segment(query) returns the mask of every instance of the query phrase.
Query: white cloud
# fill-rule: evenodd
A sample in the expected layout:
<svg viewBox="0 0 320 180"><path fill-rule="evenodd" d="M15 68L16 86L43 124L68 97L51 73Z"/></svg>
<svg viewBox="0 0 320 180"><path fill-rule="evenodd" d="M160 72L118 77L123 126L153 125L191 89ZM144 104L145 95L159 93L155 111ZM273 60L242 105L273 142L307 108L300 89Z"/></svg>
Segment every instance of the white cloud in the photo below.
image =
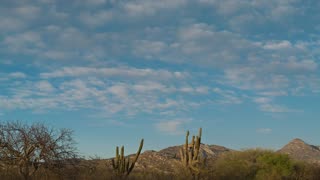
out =
<svg viewBox="0 0 320 180"><path fill-rule="evenodd" d="M1 107L5 109L26 109L34 111L46 111L50 109L77 110L84 108L100 112L106 116L111 116L116 114L120 114L124 116L133 116L140 113L152 113L165 114L180 113L186 111L191 108L195 108L201 105L193 99L188 98L188 96L196 96L207 93L208 87L194 85L188 87L192 91L184 92L185 83L191 78L180 72L172 72L165 70L142 69L130 68L89 68L83 67L81 68L64 68L60 70L40 74L39 77L34 77L32 82L29 77L27 80L18 80L3 89L8 95L1 97ZM63 78L63 81L55 78ZM185 93L181 96L181 92Z"/></svg>
<svg viewBox="0 0 320 180"><path fill-rule="evenodd" d="M261 104L260 106L260 110L265 111L263 112L278 113L283 113L294 112L298 112L298 110L291 109L287 107L282 105L270 104Z"/></svg>
<svg viewBox="0 0 320 180"><path fill-rule="evenodd" d="M101 12L89 13L84 13L80 15L80 21L82 21L85 25L92 26L99 26L104 25L110 21L113 17L114 16L112 12L110 11L99 11Z"/></svg>
<svg viewBox="0 0 320 180"><path fill-rule="evenodd" d="M141 40L135 42L134 53L135 54L139 55L140 54L144 55L144 57L148 59L152 58L157 57L163 53L163 52L167 50L167 44L163 43L165 42L157 41L153 41Z"/></svg>
<svg viewBox="0 0 320 180"><path fill-rule="evenodd" d="M109 88L108 91L122 99L126 99L128 98L128 94L127 87L125 85L121 84L116 84L118 85L114 85Z"/></svg>
<svg viewBox="0 0 320 180"><path fill-rule="evenodd" d="M59 90L63 90L63 94L62 92L61 97L62 100L66 99L68 100L72 100L72 102L75 106L78 102L79 103L83 102L83 104L88 103L90 108L91 103L93 103L96 98L96 96L100 93L97 93L97 91L95 87L92 87L88 86L87 82L79 79L74 79L76 80L67 81L62 83L59 88L61 89ZM95 97L95 99L90 99L94 97Z"/></svg>
<svg viewBox="0 0 320 180"><path fill-rule="evenodd" d="M83 0L85 1L81 0L78 2L81 3L85 2L87 6L88 5L92 5L96 6L99 5L100 6L104 4L109 1L111 2L115 0Z"/></svg>
<svg viewBox="0 0 320 180"><path fill-rule="evenodd" d="M57 107L57 103L51 99L49 98L34 99L30 98L15 97L11 98L0 96L0 107L4 109L31 109L35 111L39 110L56 108Z"/></svg>
<svg viewBox="0 0 320 180"><path fill-rule="evenodd" d="M280 91L269 91L259 92L260 95L267 96L272 96L270 97L279 96L288 96L288 92L287 92L283 90L278 90Z"/></svg>
<svg viewBox="0 0 320 180"><path fill-rule="evenodd" d="M318 66L318 64L313 60L305 60L297 61L293 59L290 59L286 64L286 68L290 70L303 71L311 72L316 70Z"/></svg>
<svg viewBox="0 0 320 180"><path fill-rule="evenodd" d="M45 57L49 59L60 60L66 59L67 57L71 57L70 54L66 53L68 52L59 51L51 50L52 51L47 51L42 54Z"/></svg>
<svg viewBox="0 0 320 180"><path fill-rule="evenodd" d="M166 121L162 121L155 124L156 129L160 131L161 132L172 135L178 135L183 133L184 131L184 130L183 126L191 121L190 119L183 120L181 119L176 119L174 120Z"/></svg>
<svg viewBox="0 0 320 180"><path fill-rule="evenodd" d="M14 73L10 73L9 76L8 74L9 78L16 78L17 79L21 78L25 78L28 76L24 73L20 72L12 72Z"/></svg>
<svg viewBox="0 0 320 180"><path fill-rule="evenodd" d="M272 133L272 129L268 128L260 128L255 131L258 133L264 134L268 134Z"/></svg>
<svg viewBox="0 0 320 180"><path fill-rule="evenodd" d="M278 42L268 42L262 47L269 50L276 50L283 49L287 49L292 47L292 45L289 41L285 40Z"/></svg>
<svg viewBox="0 0 320 180"><path fill-rule="evenodd" d="M274 99L270 97L255 97L257 98L253 98L253 102L255 102L258 106L259 109L264 112L273 113L282 113L303 112L300 110L292 109L287 107L284 105L279 105L274 103Z"/></svg>
<svg viewBox="0 0 320 180"><path fill-rule="evenodd" d="M264 69L260 67L243 67L245 68L241 68L227 69L225 71L225 75L226 81L223 83L228 84L241 89L256 90L274 90L286 88L289 86L290 81L287 76L282 75L270 74Z"/></svg>
<svg viewBox="0 0 320 180"><path fill-rule="evenodd" d="M195 91L198 93L204 94L208 94L209 92L209 88L205 86L198 86L200 87L196 87Z"/></svg>
<svg viewBox="0 0 320 180"><path fill-rule="evenodd" d="M63 67L65 68L51 72L45 73L41 73L40 76L44 78L53 78L70 77L91 76L89 75L98 76L104 76L102 77L114 76L130 78L145 78L162 79L166 80L171 79L177 79L184 78L188 77L188 73L182 72L171 72L167 70L161 69L160 70L145 68L147 69L141 69L129 67L108 68L104 68L82 67Z"/></svg>
<svg viewBox="0 0 320 180"><path fill-rule="evenodd" d="M40 92L51 92L55 90L55 88L47 81L41 81L36 84L36 88L39 89Z"/></svg>
<svg viewBox="0 0 320 180"><path fill-rule="evenodd" d="M25 22L22 20L17 18L11 17L1 17L0 15L1 27L0 25L0 30L5 32L8 31L16 31L20 29L21 29L26 26Z"/></svg>
<svg viewBox="0 0 320 180"><path fill-rule="evenodd" d="M294 111L284 105L275 104L278 97L320 92L318 68L319 44L319 37L310 32L314 25L298 21L291 23L295 16L305 13L303 17L311 20L317 16L304 10L311 8L308 4L300 8L297 0L282 1L272 0L267 2L246 0L241 1L233 0L218 1L214 0L202 0L198 1L176 0L153 1L143 0L126 1L106 0L89 0L73 2L66 1L61 4L53 0L39 0L34 2L18 1L4 2L0 8L0 29L3 40L0 44L0 52L11 59L12 64L27 64L29 68L43 71L40 78L22 73L4 74L0 81L12 79L17 89L13 88L13 84L3 85L6 96L1 97L11 108L39 108L45 101L51 107L59 107L67 109L88 108L99 108L112 113L124 112L128 113L151 112L167 113L171 108L180 112L197 105L196 96L212 95L212 102L223 104L239 104L246 100L242 94L255 94L261 96L254 100L261 110L268 112L290 112ZM193 71L204 73L201 78L196 76ZM306 37L296 42L292 37ZM22 55L25 59L14 58ZM217 83L220 88L213 88Z"/></svg>
<svg viewBox="0 0 320 180"><path fill-rule="evenodd" d="M241 104L243 102L243 98L238 95L238 94L233 91L229 90L224 90L220 88L215 87L215 88L212 89L213 92L218 94L219 96L217 100L216 101L217 103L222 104Z"/></svg>
<svg viewBox="0 0 320 180"><path fill-rule="evenodd" d="M213 27L212 27L207 24L203 23L198 23L200 24L193 24L189 27L183 28L178 32L179 38L181 38L183 40L195 40L204 39L202 40L209 38L213 38L215 34Z"/></svg>
<svg viewBox="0 0 320 180"><path fill-rule="evenodd" d="M20 53L33 54L37 54L39 50L45 46L45 44L42 40L41 36L38 33L34 32L24 32L24 33L8 36L4 38L3 44L7 47L9 51L15 53L19 52Z"/></svg>
<svg viewBox="0 0 320 180"><path fill-rule="evenodd" d="M38 15L39 17L40 10L41 12L40 8L39 8L35 6L30 6L31 5L27 6L24 6L15 8L14 11L16 14L17 15L20 17L28 19L33 19L37 17Z"/></svg>
<svg viewBox="0 0 320 180"><path fill-rule="evenodd" d="M259 98L254 98L254 102L261 104L265 104L270 102L273 100L271 98L263 97L257 97Z"/></svg>
<svg viewBox="0 0 320 180"><path fill-rule="evenodd" d="M122 6L124 10L124 12L132 16L141 16L145 15L146 16L153 15L158 12L169 9L175 9L182 6L183 5L188 1L184 0L170 0L154 1L142 0L138 0L136 1L132 1L124 3L122 3Z"/></svg>
<svg viewBox="0 0 320 180"><path fill-rule="evenodd" d="M180 90L181 92L190 93L194 91L195 90L191 87L182 87Z"/></svg>
<svg viewBox="0 0 320 180"><path fill-rule="evenodd" d="M216 11L220 14L224 15L224 16L228 15L232 15L234 14L241 9L249 7L250 4L249 1L245 0L242 1L230 0L221 1L217 0L200 0L200 3L209 4L207 5L212 5Z"/></svg>
<svg viewBox="0 0 320 180"><path fill-rule="evenodd" d="M175 108L173 107L178 107L181 103L175 100L170 99L166 99L165 102L157 104L157 105L154 106L157 108L164 109Z"/></svg>
<svg viewBox="0 0 320 180"><path fill-rule="evenodd" d="M144 82L133 85L133 89L138 92L143 92L141 93L153 91L168 92L172 92L176 89L174 88L170 88L166 86L163 84L157 82L147 81L148 82Z"/></svg>

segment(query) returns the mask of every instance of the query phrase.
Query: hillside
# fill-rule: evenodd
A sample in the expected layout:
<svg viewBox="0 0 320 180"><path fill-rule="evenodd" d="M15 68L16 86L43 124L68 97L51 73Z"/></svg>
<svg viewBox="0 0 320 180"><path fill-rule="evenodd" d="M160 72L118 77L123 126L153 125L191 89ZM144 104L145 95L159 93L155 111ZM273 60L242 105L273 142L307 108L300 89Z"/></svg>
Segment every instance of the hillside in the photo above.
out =
<svg viewBox="0 0 320 180"><path fill-rule="evenodd" d="M174 146L170 147L157 151L151 150L147 150L142 153L137 161L135 169L138 171L143 171L146 169L164 173L173 173L180 164L180 155L179 151L182 147L182 145L177 145L179 146ZM297 138L292 140L277 152L287 154L294 159L299 160L311 162L320 163L320 147L312 145L306 143L302 140ZM221 154L232 151L234 150L221 146L217 145L213 145L201 144L200 156L206 157L208 161L213 161L218 158ZM108 159L106 163L110 163L110 159ZM133 154L128 156L134 156Z"/></svg>
<svg viewBox="0 0 320 180"><path fill-rule="evenodd" d="M229 177L230 173L234 173L229 178L234 178L235 173L240 177L245 177L247 174L240 174L246 172L255 174L258 167L263 167L257 165L256 155L260 153L264 153L263 150L257 149L240 151L236 151L219 145L213 145L201 144L200 156L207 158L207 164L209 169L216 169L215 175L221 179ZM135 166L133 176L136 176L139 180L138 176L142 175L144 179L153 179L156 177L162 179L166 177L174 177L184 170L181 164L179 151L184 146L179 145L166 148L158 151L150 150L144 151L140 156ZM304 167L309 167L306 169L302 168L293 173L300 174L301 176L309 175L306 179L318 179L318 168L320 171L320 147L305 143L302 139L294 139L273 154L267 154L274 158L281 153L287 154L294 159L301 160L306 162L319 163L318 165L306 163ZM112 172L111 165L111 159L107 159L95 160L91 162L93 168L96 164L98 168L96 172L102 171L106 173ZM134 154L128 156L133 159ZM231 152L233 153L226 154L226 153ZM227 156L220 156L224 154ZM230 168L228 170L224 167ZM296 161L292 161L293 164ZM232 163L237 162L239 163Z"/></svg>
<svg viewBox="0 0 320 180"><path fill-rule="evenodd" d="M182 145L178 145L180 146L174 146L163 149L159 151L148 150L142 153L139 158L136 164L135 169L138 171L142 171L146 169L158 172L167 173L171 173L175 172L180 165L180 156L179 151L182 147ZM200 149L200 156L205 157L209 160L213 160L218 157L221 153L232 151L232 150L222 146L201 144ZM135 155L131 155L129 156L133 156Z"/></svg>
<svg viewBox="0 0 320 180"><path fill-rule="evenodd" d="M278 151L278 152L287 154L291 157L295 159L300 160L311 162L315 162L320 163L320 150L319 146L312 145L308 144L307 143L300 139L296 138L291 141Z"/></svg>

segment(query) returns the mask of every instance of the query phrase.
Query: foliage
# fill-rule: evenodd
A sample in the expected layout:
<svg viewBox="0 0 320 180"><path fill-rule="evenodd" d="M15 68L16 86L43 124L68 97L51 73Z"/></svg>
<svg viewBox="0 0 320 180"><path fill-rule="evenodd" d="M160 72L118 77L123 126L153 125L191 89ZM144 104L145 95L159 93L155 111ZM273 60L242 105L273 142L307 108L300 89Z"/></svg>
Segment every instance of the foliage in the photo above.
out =
<svg viewBox="0 0 320 180"><path fill-rule="evenodd" d="M284 154L277 153L269 150L253 149L239 152L235 152L225 153L215 161L212 168L212 172L211 176L215 179L226 179L253 180L266 180L273 179L271 180L284 179L320 179L320 166L316 167L305 162L300 162L292 160L288 155Z"/></svg>
<svg viewBox="0 0 320 180"><path fill-rule="evenodd" d="M20 122L0 122L0 158L3 165L7 168L16 169L21 176L25 179L30 179L41 167L46 169L57 170L61 168L67 161L71 166L71 160L75 158L76 155L74 146L74 142L72 138L72 131L67 129L61 129L57 131L49 128L44 125L39 123L35 123L31 125L23 124Z"/></svg>
<svg viewBox="0 0 320 180"><path fill-rule="evenodd" d="M257 158L257 163L259 167L256 175L256 179L275 179L273 180L280 179L289 178L293 171L294 162L290 159L288 155L269 152L265 152Z"/></svg>
<svg viewBox="0 0 320 180"><path fill-rule="evenodd" d="M218 179L234 179L236 178L240 180L243 179L254 179L256 173L258 169L256 162L257 157L263 153L263 151L257 150L247 150L249 151L239 152L232 152L223 154L215 163L213 169L214 174L217 178Z"/></svg>

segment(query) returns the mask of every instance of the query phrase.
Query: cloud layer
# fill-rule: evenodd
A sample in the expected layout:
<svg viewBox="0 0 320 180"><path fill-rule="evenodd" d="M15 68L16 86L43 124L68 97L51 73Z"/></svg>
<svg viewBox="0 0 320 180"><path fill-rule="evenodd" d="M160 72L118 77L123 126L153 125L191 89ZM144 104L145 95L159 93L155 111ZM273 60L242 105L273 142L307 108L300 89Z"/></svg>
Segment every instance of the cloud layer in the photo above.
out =
<svg viewBox="0 0 320 180"><path fill-rule="evenodd" d="M320 26L318 22L320 5L317 1L287 0L258 1L250 0L202 0L198 1L180 0L149 1L145 0L124 1L108 0L65 1L51 0L21 1L4 0L0 8L0 34L2 38L0 45L1 60L0 65L0 108L10 111L20 109L42 112L57 109L69 111L84 109L91 109L104 116L112 117L116 115L137 116L145 115L161 117L168 119L180 119L185 113L197 108L212 106L238 106L244 103L253 103L256 110L269 113L290 113L303 112L303 109L296 109L280 99L285 98L305 96L318 96L320 91L319 56L319 36ZM162 131L176 132L182 121L176 120L165 122L157 122L155 126Z"/></svg>

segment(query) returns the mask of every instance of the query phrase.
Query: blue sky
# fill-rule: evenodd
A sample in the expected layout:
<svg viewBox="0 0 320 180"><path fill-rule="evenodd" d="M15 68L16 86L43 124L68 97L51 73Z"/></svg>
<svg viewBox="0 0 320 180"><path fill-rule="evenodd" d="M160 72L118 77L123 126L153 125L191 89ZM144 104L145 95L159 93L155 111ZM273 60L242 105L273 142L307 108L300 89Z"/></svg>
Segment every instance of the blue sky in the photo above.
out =
<svg viewBox="0 0 320 180"><path fill-rule="evenodd" d="M236 149L258 147L279 148L293 138L299 137L312 144L320 144L319 136L320 78L319 64L320 26L320 1L288 0L271 0L267 1L247 0L164 0L160 1L140 0L76 0L72 1L52 0L1 0L0 12L0 120L5 121L21 120L27 122L43 122L56 128L73 128L79 151L84 155L112 156L116 145L125 145L128 152L134 152L138 145L140 138L145 138L145 149L159 149L182 143L184 138L184 132L189 129L196 134L199 127L203 127L203 143L216 144Z"/></svg>

